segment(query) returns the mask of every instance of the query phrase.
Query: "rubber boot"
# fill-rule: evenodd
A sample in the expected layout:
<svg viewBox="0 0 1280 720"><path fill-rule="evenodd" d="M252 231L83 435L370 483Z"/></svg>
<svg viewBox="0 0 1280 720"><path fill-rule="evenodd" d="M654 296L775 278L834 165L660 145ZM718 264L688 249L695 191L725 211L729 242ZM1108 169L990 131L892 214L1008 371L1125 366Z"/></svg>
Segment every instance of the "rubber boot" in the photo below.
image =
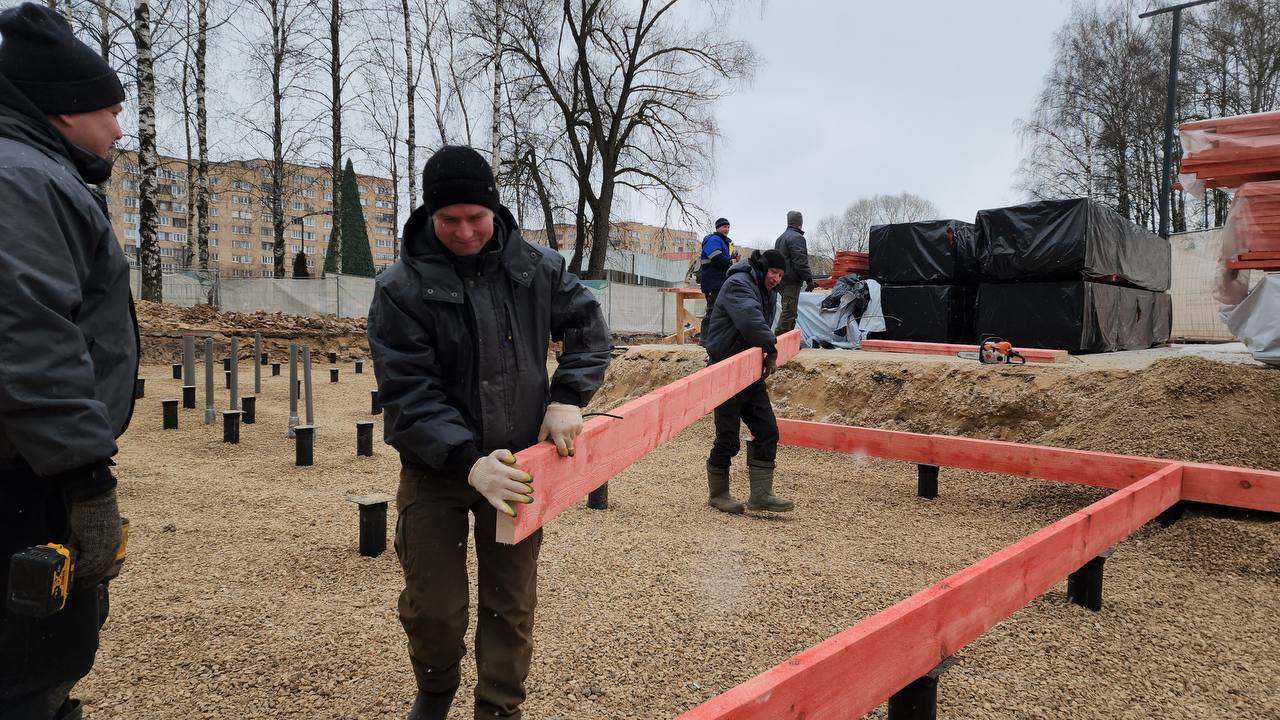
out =
<svg viewBox="0 0 1280 720"><path fill-rule="evenodd" d="M729 490L730 482L729 467L722 468L714 466L708 463L707 467L709 491L709 505L723 512L734 514L740 514L744 512L744 504L732 497Z"/></svg>
<svg viewBox="0 0 1280 720"><path fill-rule="evenodd" d="M82 720L83 716L83 708L80 700L74 699L68 699L63 704L55 716L55 720Z"/></svg>
<svg viewBox="0 0 1280 720"><path fill-rule="evenodd" d="M746 505L748 510L757 511L784 512L793 510L794 505L792 501L773 495L772 490L774 474L776 463L772 461L765 461L752 458L748 463L748 467L750 486L750 495Z"/></svg>
<svg viewBox="0 0 1280 720"><path fill-rule="evenodd" d="M446 720L456 692L456 687L452 690L437 692L427 692L419 690L414 704L406 720Z"/></svg>

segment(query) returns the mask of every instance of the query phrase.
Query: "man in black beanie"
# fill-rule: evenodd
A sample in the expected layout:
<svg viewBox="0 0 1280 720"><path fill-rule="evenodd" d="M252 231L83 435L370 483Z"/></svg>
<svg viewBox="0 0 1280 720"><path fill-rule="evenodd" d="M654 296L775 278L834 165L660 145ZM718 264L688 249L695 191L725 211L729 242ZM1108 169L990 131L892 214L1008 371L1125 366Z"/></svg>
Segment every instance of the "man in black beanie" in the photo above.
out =
<svg viewBox="0 0 1280 720"><path fill-rule="evenodd" d="M707 462L709 505L723 512L740 515L745 509L729 492L731 460L740 451L740 426L745 423L754 438L748 444L747 460L750 492L745 508L754 511L785 512L793 509L793 502L774 495L772 491L779 433L765 381L776 369L776 338L772 329L776 304L776 290L787 268L786 258L773 249L762 252L758 250L730 268L712 313L704 346L712 363L727 359L751 347L759 347L765 352L762 378L717 407L714 412L716 437Z"/></svg>
<svg viewBox="0 0 1280 720"><path fill-rule="evenodd" d="M395 547L406 578L398 606L419 691L409 717L413 720L445 720L457 689L468 619L467 541L468 515L473 515L478 574L475 718L520 718L532 653L532 631L541 530L514 546L496 542L497 513L515 517L519 505L535 502L533 478L520 468L513 453L549 439L563 457L575 454L574 441L582 427L581 411L602 383L613 344L595 296L571 273L558 252L523 242L512 214L501 205L490 165L471 147L443 147L428 160L423 172L423 205L410 216L403 233L405 247L399 261L379 276L370 310L368 335L382 404L386 411L385 440L399 451L401 462ZM548 341L564 341L554 376L546 376Z"/></svg>
<svg viewBox="0 0 1280 720"><path fill-rule="evenodd" d="M20 606L0 604L0 717L37 720L80 717L79 702L67 698L71 689L93 666L101 621L99 599L122 538L111 459L132 412L139 346L127 262L110 226L104 199L88 186L106 181L112 171L106 153L121 136L116 116L126 95L116 74L95 52L75 38L64 17L44 6L27 3L0 13L0 308L0 499L0 599L8 600L10 558L32 546L56 543L75 553L72 583L64 607L47 615Z"/></svg>

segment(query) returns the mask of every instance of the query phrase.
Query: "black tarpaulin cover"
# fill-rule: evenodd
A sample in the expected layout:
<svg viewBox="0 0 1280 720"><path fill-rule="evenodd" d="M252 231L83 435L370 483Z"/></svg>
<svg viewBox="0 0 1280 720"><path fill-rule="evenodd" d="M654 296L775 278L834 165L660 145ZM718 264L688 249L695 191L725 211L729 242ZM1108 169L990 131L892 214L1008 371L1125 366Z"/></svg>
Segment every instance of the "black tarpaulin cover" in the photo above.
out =
<svg viewBox="0 0 1280 720"><path fill-rule="evenodd" d="M1093 279L1118 281L1150 290L1163 292L1169 289L1171 277L1171 252L1168 242L1093 201L1084 199L1041 201L1010 207L980 211L977 215L977 253L985 280L1033 281Z"/></svg>
<svg viewBox="0 0 1280 720"><path fill-rule="evenodd" d="M881 301L887 332L877 336L885 339L906 341L967 343L972 342L975 305L976 285L917 285L905 286L881 285Z"/></svg>
<svg viewBox="0 0 1280 720"><path fill-rule="evenodd" d="M971 223L955 220L935 220L873 226L870 231L869 258L871 276L882 283L904 283L917 284L977 281L979 269L976 253L976 227Z"/></svg>
<svg viewBox="0 0 1280 720"><path fill-rule="evenodd" d="M1167 342L1171 331L1171 299L1168 294L1111 284L1081 281L1002 284L981 284L979 290L976 329L978 338L995 336L1019 346L1067 350L1074 353L1106 352L1144 349Z"/></svg>

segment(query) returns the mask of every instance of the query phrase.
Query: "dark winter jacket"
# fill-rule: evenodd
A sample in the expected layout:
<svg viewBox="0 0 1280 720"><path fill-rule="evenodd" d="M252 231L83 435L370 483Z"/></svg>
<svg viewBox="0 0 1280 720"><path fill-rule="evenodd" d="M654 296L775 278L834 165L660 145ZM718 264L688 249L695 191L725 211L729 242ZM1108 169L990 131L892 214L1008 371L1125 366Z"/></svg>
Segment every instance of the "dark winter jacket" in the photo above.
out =
<svg viewBox="0 0 1280 720"><path fill-rule="evenodd" d="M117 452L116 438L125 431L132 413L140 345L130 289L128 264L109 223L104 199L85 184L106 181L111 171L109 163L69 141L7 80L0 75L0 461L24 462L40 477L58 476L73 497L91 497L115 485L109 473L93 472Z"/></svg>
<svg viewBox="0 0 1280 720"><path fill-rule="evenodd" d="M509 211L502 207L494 221L494 240L479 256L456 258L436 237L427 212L421 207L411 215L404 229L405 247L400 260L378 276L370 310L368 332L381 401L386 411L385 440L399 451L404 465L464 478L472 463L484 454L503 448L516 452L534 444L549 401L585 406L602 383L613 345L596 298L567 268L558 252L524 242ZM548 380L547 352L550 339L565 342L556 373Z"/></svg>
<svg viewBox="0 0 1280 720"><path fill-rule="evenodd" d="M700 287L703 293L719 291L725 280L727 271L733 265L731 240L718 232L714 232L704 237L701 244L700 263Z"/></svg>
<svg viewBox="0 0 1280 720"><path fill-rule="evenodd" d="M748 258L732 265L718 296L712 313L704 343L711 361L716 363L751 347L761 347L767 355L776 352L776 340L773 329L776 300L776 292L765 289L764 280L767 269Z"/></svg>
<svg viewBox="0 0 1280 720"><path fill-rule="evenodd" d="M782 253L786 259L787 267L782 282L788 284L801 284L814 278L809 265L809 256L803 230L789 225L775 242L775 249Z"/></svg>

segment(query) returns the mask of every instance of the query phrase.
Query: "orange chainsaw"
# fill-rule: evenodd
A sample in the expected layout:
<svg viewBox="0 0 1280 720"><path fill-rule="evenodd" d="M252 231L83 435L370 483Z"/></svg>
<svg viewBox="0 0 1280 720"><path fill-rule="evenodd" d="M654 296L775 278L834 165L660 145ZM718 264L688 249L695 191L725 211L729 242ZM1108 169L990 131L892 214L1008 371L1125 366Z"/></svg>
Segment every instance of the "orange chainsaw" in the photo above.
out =
<svg viewBox="0 0 1280 720"><path fill-rule="evenodd" d="M1024 356L1014 350L1012 344L1001 339L992 337L983 340L977 352L959 352L957 356L966 359L975 359L984 364L1025 364L1026 360Z"/></svg>

